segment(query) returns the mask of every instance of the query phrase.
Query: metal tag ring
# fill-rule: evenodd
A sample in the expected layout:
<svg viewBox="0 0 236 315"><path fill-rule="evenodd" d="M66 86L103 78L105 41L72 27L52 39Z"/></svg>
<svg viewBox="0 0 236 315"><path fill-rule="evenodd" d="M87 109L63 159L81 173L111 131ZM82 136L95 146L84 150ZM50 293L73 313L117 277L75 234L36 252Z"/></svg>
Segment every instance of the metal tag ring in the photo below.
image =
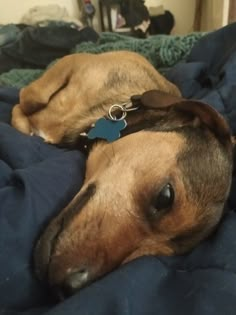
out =
<svg viewBox="0 0 236 315"><path fill-rule="evenodd" d="M111 106L108 113L109 118L114 121L119 121L124 120L125 116L126 118L127 113L125 108L124 107L124 106L117 104L115 104ZM122 116L119 118L115 117L113 114L114 111L116 110L118 109L122 112Z"/></svg>

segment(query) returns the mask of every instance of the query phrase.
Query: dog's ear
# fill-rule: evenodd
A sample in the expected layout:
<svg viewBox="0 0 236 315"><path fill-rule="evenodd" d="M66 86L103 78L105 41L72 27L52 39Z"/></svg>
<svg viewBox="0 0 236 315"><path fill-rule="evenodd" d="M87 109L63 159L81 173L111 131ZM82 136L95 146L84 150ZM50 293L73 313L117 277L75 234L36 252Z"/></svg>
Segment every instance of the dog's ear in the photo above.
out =
<svg viewBox="0 0 236 315"><path fill-rule="evenodd" d="M156 109L162 109L167 108L172 105L176 103L180 102L184 100L182 97L169 94L161 91L155 90L151 90L142 94L141 98L140 99L141 103L146 107Z"/></svg>
<svg viewBox="0 0 236 315"><path fill-rule="evenodd" d="M179 111L192 116L195 122L196 126L203 124L209 128L215 135L224 145L229 144L231 147L232 143L230 128L227 123L223 117L213 108L209 105L200 101L196 100L188 100L177 96L173 96L169 94L156 90L153 90L146 92L141 96L140 100L143 106L154 109L167 109L174 108L174 110Z"/></svg>

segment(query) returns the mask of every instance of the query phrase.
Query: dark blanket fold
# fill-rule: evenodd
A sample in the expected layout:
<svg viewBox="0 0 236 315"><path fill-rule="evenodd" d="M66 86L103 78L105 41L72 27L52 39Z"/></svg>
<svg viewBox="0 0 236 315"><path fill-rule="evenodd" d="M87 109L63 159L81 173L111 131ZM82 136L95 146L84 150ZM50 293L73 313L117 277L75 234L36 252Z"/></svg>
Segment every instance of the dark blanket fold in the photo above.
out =
<svg viewBox="0 0 236 315"><path fill-rule="evenodd" d="M235 39L236 33L236 22L226 27L210 34L202 38L195 45L185 62L180 63L176 66L168 73L167 78L174 82L179 87L186 98L195 98L200 99L213 105L220 113L224 114L231 126L233 133L236 134L236 105L235 107L236 91L235 87L236 81L235 70L236 64L236 43Z"/></svg>
<svg viewBox="0 0 236 315"><path fill-rule="evenodd" d="M31 257L33 245L38 234L45 222L65 205L80 187L84 169L84 160L80 152L61 150L45 144L38 138L24 136L5 123L0 123L0 130L0 297L0 314L23 315L45 314L50 315L86 315L137 315L149 314L173 315L180 314L213 315L234 315L236 308L236 215L234 211L236 204L234 197L236 191L234 186L229 200L231 209L214 235L205 241L189 254L181 257L143 257L123 266L64 301L56 304L46 289L39 284L33 275ZM234 87L236 79L236 51L235 47L236 23L211 34L199 41L186 62L179 65L171 70L169 77L179 85L186 97L202 99L207 101L227 118L233 130L236 123L234 99ZM0 93L0 119L9 123L10 106L16 102L17 94L15 90L3 89ZM216 68L218 60L224 61Z"/></svg>
<svg viewBox="0 0 236 315"><path fill-rule="evenodd" d="M91 28L89 26L79 30L73 27L69 23L59 24L55 22L51 22L48 26L41 27L37 26L27 26L22 32L16 39L16 40L5 46L0 49L0 73L6 72L12 69L17 68L44 69L53 61L66 55L71 53L71 49L83 42L96 42L100 36Z"/></svg>
<svg viewBox="0 0 236 315"><path fill-rule="evenodd" d="M48 219L68 203L81 186L84 172L84 158L80 152L62 150L46 144L39 138L25 136L9 126L10 116L12 105L17 102L18 92L12 89L0 89L0 143L0 302L1 308L9 307L18 309L44 304L46 296L32 275L32 268L31 259L33 246L40 230Z"/></svg>

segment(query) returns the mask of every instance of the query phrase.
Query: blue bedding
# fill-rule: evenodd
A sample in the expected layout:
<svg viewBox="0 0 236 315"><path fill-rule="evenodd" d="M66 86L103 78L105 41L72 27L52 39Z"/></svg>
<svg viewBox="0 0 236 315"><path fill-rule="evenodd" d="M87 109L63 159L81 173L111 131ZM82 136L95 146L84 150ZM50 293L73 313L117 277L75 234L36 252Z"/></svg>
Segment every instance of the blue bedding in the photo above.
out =
<svg viewBox="0 0 236 315"><path fill-rule="evenodd" d="M0 290L0 314L13 315L34 315L39 314L56 315L139 315L148 314L175 315L179 314L214 315L234 315L236 311L236 227L235 199L236 190L234 177L228 205L230 209L216 233L189 254L181 257L143 257L123 266L62 302L57 303L46 287L37 281L32 270L32 249L39 234L48 220L67 204L82 185L85 166L85 158L80 152L61 149L45 144L40 138L25 136L9 126L12 105L18 101L18 91L11 88L0 88ZM201 99L208 102L225 116L235 134L236 132L236 46L235 42L236 24L232 25L203 37L195 46L186 61L176 66L168 73L168 77L179 86L185 97Z"/></svg>

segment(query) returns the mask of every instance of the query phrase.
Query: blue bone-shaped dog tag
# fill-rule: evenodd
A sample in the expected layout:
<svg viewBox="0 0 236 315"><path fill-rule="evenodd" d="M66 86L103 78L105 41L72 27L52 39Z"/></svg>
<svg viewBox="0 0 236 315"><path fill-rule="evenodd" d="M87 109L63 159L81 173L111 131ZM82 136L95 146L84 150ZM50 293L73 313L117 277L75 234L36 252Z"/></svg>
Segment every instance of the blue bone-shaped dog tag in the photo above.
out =
<svg viewBox="0 0 236 315"><path fill-rule="evenodd" d="M99 138L104 139L110 142L114 141L120 138L120 131L124 129L127 125L126 121L124 119L115 121L113 120L109 120L105 118L100 118L95 124L95 125L88 133L88 138L90 139L94 139Z"/></svg>

